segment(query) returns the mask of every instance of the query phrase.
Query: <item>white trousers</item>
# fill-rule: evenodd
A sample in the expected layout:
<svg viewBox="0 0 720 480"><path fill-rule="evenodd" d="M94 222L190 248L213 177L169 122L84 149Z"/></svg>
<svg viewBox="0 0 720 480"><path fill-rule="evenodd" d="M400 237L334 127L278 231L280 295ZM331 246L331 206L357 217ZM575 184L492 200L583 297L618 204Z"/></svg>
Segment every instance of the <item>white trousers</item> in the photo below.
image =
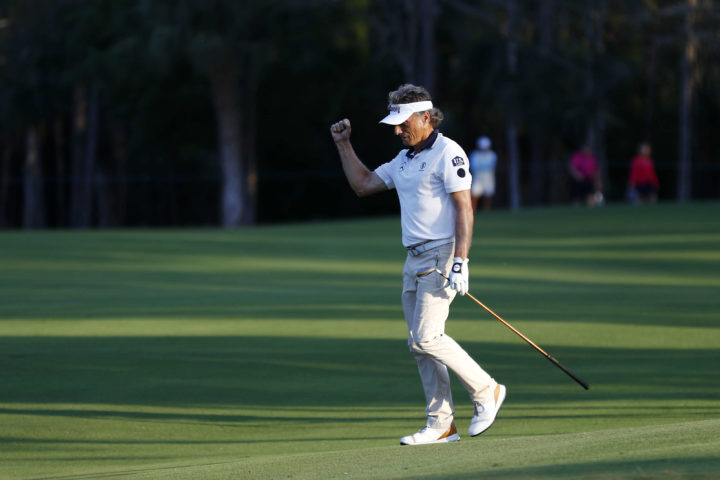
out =
<svg viewBox="0 0 720 480"><path fill-rule="evenodd" d="M453 421L455 411L452 399L448 368L454 372L470 395L471 400L484 403L493 401L493 391L497 383L470 356L459 344L444 332L450 305L455 296L455 291L445 286L448 282L435 272L423 277L418 277L417 272L433 267L438 269L447 275L450 271L455 244L450 243L430 250L417 256L408 255L403 271L403 284L402 301L404 313L408 328L408 345L416 360L426 399L427 427L440 429L448 428Z"/></svg>

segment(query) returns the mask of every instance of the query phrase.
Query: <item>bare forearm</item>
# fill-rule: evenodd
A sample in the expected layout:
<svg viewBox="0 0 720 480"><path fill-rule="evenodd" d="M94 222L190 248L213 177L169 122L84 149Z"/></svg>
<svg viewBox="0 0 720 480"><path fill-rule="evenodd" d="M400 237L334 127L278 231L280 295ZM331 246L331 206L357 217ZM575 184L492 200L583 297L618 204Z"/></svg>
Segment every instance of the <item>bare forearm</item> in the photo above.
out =
<svg viewBox="0 0 720 480"><path fill-rule="evenodd" d="M339 153L344 173L352 189L359 195L361 195L364 183L371 172L360 160L357 156L350 142L347 141L336 144Z"/></svg>
<svg viewBox="0 0 720 480"><path fill-rule="evenodd" d="M331 134L340 155L343 170L350 185L357 195L361 197L388 189L383 180L374 172L369 170L360 160L356 154L350 142L351 125L349 119L344 119L331 126Z"/></svg>
<svg viewBox="0 0 720 480"><path fill-rule="evenodd" d="M454 196L455 210L455 257L468 258L470 248L472 240L474 217L469 192L467 192L467 195L463 194Z"/></svg>
<svg viewBox="0 0 720 480"><path fill-rule="evenodd" d="M345 141L336 143L341 160L343 170L350 185L354 192L360 197L370 195L387 189L387 187L377 174L367 168L357 156L349 141Z"/></svg>

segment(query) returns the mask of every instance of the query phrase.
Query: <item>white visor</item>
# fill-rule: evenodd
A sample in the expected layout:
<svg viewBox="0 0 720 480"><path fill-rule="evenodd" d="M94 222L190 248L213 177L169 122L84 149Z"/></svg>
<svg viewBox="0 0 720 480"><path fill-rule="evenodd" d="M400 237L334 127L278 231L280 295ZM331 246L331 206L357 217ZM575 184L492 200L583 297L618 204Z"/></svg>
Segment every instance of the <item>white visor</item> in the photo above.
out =
<svg viewBox="0 0 720 480"><path fill-rule="evenodd" d="M432 109L433 105L431 101L422 101L418 102L401 104L392 104L388 105L388 110L391 112L379 122L392 125L399 125L409 118L413 113L422 112Z"/></svg>

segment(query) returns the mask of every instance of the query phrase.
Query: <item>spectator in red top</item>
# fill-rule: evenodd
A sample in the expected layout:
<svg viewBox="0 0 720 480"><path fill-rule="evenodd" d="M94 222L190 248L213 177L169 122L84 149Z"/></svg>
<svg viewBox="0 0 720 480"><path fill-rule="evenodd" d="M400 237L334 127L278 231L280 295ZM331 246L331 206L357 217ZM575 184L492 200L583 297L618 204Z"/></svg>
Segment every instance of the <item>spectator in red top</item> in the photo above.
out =
<svg viewBox="0 0 720 480"><path fill-rule="evenodd" d="M659 182L651 155L651 146L647 143L643 143L639 145L638 154L634 156L631 162L629 178L629 189L631 193L631 198L636 199L642 203L655 203L657 200L657 195L659 188Z"/></svg>
<svg viewBox="0 0 720 480"><path fill-rule="evenodd" d="M569 165L569 169L571 177L571 196L574 204L585 203L589 206L594 206L596 197L595 192L600 189L597 164L593 153L588 145L583 145L583 148L572 155Z"/></svg>

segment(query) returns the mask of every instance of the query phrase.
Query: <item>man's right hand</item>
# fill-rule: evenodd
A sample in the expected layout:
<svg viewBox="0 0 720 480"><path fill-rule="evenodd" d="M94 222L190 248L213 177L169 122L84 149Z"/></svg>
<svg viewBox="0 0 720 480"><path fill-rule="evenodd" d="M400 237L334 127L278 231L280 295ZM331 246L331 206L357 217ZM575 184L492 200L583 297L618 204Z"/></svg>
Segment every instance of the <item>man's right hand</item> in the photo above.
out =
<svg viewBox="0 0 720 480"><path fill-rule="evenodd" d="M331 126L330 130L334 141L338 150L344 172L352 189L360 198L377 192L387 190L388 188L384 181L374 171L370 171L358 158L350 142L351 125L349 119L344 119Z"/></svg>
<svg viewBox="0 0 720 480"><path fill-rule="evenodd" d="M340 143L345 141L349 141L351 130L351 125L349 119L344 119L332 125L330 130L335 143Z"/></svg>

